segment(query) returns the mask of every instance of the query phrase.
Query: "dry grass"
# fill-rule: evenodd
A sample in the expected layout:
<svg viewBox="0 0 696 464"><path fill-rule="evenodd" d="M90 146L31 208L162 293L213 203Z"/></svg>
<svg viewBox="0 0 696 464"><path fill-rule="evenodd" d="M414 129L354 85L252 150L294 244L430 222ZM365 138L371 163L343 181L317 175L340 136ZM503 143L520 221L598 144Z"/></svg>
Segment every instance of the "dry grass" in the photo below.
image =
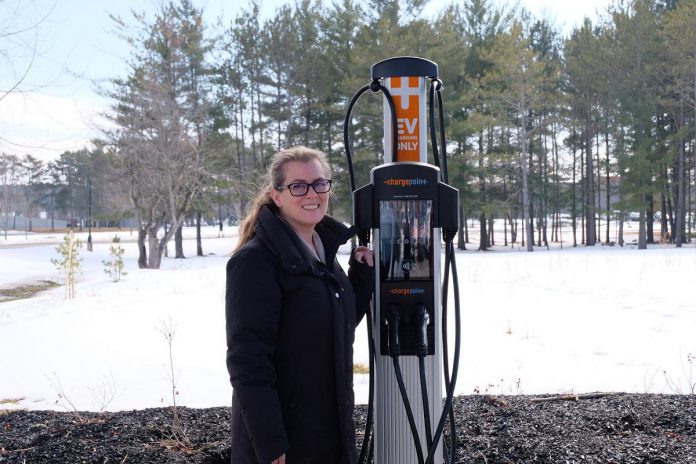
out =
<svg viewBox="0 0 696 464"><path fill-rule="evenodd" d="M4 405L18 405L21 401L25 399L26 398L0 398L0 407ZM8 414L13 410L9 409L0 409L0 416L2 416Z"/></svg>
<svg viewBox="0 0 696 464"><path fill-rule="evenodd" d="M29 298L35 295L36 293L54 288L60 286L60 284L56 282L48 280L43 280L38 283L27 284L16 286L16 287L0 289L0 303L10 301Z"/></svg>
<svg viewBox="0 0 696 464"><path fill-rule="evenodd" d="M369 374L369 366L360 363L356 363L353 367L353 373L356 374Z"/></svg>
<svg viewBox="0 0 696 464"><path fill-rule="evenodd" d="M8 398L6 399L0 399L0 405L11 404L18 404L23 400L26 398Z"/></svg>

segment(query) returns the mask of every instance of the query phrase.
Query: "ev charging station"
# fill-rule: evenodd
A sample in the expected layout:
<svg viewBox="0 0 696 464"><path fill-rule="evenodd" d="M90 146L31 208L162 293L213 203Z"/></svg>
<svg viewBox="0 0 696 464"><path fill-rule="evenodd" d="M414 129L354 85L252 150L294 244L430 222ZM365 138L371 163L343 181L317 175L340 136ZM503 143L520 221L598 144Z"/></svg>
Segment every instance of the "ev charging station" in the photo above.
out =
<svg viewBox="0 0 696 464"><path fill-rule="evenodd" d="M437 63L414 57L395 57L373 64L371 83L359 91L350 103L344 127L344 135L349 164L352 169L348 131L351 110L357 99L367 89L384 94L384 164L371 169L371 183L356 190L353 185L354 223L360 231L361 242L367 243L371 232L375 261L375 294L372 314L368 315L368 335L371 347L371 405L374 409L374 464L426 464L443 462L443 445L440 440L446 414L452 422L452 398L458 360L458 337L452 379L446 364L446 328L443 324L443 289L447 288L448 266L453 265L453 239L458 227L458 191L445 183L439 166L437 140L431 140L436 166L428 164L427 80L431 81L430 104L431 139L435 139L433 87L437 85L442 126L442 105ZM445 281L442 280L442 237L445 241ZM445 153L444 130L441 126L442 152ZM447 400L442 404L443 386L447 391ZM365 463L365 446L364 442L360 459ZM366 429L365 438L369 441L370 431Z"/></svg>

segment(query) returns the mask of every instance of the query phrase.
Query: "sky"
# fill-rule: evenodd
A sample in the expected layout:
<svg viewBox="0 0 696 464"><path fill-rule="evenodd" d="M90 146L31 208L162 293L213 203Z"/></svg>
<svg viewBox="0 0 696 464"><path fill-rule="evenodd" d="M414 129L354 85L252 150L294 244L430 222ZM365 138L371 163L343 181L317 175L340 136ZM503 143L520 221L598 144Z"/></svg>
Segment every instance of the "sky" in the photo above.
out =
<svg viewBox="0 0 696 464"><path fill-rule="evenodd" d="M89 144L89 140L100 135L100 128L108 127L108 122L101 116L108 108L109 101L99 93L100 83L106 79L125 75L128 47L116 35L110 13L131 21L131 9L148 13L157 10L160 0L125 0L114 2L98 0L0 0L0 152L21 155L31 154L45 161L55 158L66 150L77 150ZM553 0L520 0L519 5L538 17L547 18L566 34L587 16L594 19L605 10L611 0L587 0L580 2L561 2ZM202 7L210 23L221 17L226 23L249 4L244 1L214 0L193 0L196 5ZM452 0L431 0L424 11L424 15L432 15L442 10ZM284 2L279 0L261 0L262 15L270 16ZM28 73L19 92L5 93L28 69ZM7 32L21 30L38 23L38 27L22 34L7 36ZM26 53L35 42L37 53L33 58ZM499 4L511 7L514 3L498 0Z"/></svg>

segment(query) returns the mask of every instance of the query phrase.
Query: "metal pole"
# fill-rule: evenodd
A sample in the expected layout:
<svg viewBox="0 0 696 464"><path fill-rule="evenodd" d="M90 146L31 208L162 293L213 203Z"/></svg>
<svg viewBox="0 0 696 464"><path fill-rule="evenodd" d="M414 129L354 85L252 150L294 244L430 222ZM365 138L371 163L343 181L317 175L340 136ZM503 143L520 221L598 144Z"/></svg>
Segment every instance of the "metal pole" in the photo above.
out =
<svg viewBox="0 0 696 464"><path fill-rule="evenodd" d="M219 237L223 237L223 221L222 214L221 199L221 195L219 186L217 187L218 203L218 208L219 230Z"/></svg>
<svg viewBox="0 0 696 464"><path fill-rule="evenodd" d="M397 128L392 127L391 110L385 95L383 107L384 115L384 165L402 163L415 169L417 164L428 164L427 153L427 143L426 78L438 76L438 69L435 63L416 57L395 57L374 64L371 71L373 79L381 78L392 96L397 116ZM374 464L417 464L418 460L402 398L390 357L380 351L385 333L381 329L380 323L384 320L382 299L388 297L388 290L382 291L381 270L377 265L375 301L375 329L374 333L376 350L375 379L375 443ZM425 360L425 374L428 385L428 411L424 411L424 405L421 394L418 359L413 355L400 356L400 365L407 395L411 404L421 446L427 449L424 414L428 414L431 424L436 424L442 412L443 375L441 341L435 342L434 353ZM373 239L376 263L382 262L381 252L391 250L390 246L380 244L393 241L395 237L386 237L387 226L391 221L394 230L399 232L402 245L411 240L411 227L402 227L407 222L397 219L409 217L408 207L402 210L395 210L394 219L385 218L385 224L373 229ZM430 240L432 251L432 308L433 312L432 325L435 334L441 334L440 291L441 244L439 240ZM411 263L402 255L395 261L389 258L390 264L396 265L396 274L402 274L407 282L412 273L402 271ZM404 199L391 199L385 202L385 215L388 206L413 202L414 207L419 200ZM393 130L398 134L398 159L393 159ZM374 177L379 167L372 170L372 184L386 185L382 176L377 183ZM441 237L440 228L433 228L429 237ZM414 280L412 284L401 282L404 287L419 286L419 280ZM436 456L442 456L442 445L440 441ZM437 185L437 178L430 179L430 185Z"/></svg>
<svg viewBox="0 0 696 464"><path fill-rule="evenodd" d="M87 247L87 251L93 251L91 230L92 224L92 195L91 180L90 176L87 176L89 192L88 190L88 232Z"/></svg>

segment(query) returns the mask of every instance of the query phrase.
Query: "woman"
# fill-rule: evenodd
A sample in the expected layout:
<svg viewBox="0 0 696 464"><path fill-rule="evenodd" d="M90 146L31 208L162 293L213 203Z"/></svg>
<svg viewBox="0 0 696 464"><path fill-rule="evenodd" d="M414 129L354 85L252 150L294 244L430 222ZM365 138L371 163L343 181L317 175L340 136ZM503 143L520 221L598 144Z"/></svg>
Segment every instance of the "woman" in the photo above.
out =
<svg viewBox="0 0 696 464"><path fill-rule="evenodd" d="M227 365L233 390L231 462L235 464L355 463L355 436L353 419L352 348L355 327L368 308L372 291L372 254L366 247L357 247L351 255L348 278L335 260L338 247L348 241L356 231L326 215L331 184L329 164L323 152L303 147L295 147L275 154L269 167L267 183L258 195L240 229L239 243L227 266L226 307Z"/></svg>

